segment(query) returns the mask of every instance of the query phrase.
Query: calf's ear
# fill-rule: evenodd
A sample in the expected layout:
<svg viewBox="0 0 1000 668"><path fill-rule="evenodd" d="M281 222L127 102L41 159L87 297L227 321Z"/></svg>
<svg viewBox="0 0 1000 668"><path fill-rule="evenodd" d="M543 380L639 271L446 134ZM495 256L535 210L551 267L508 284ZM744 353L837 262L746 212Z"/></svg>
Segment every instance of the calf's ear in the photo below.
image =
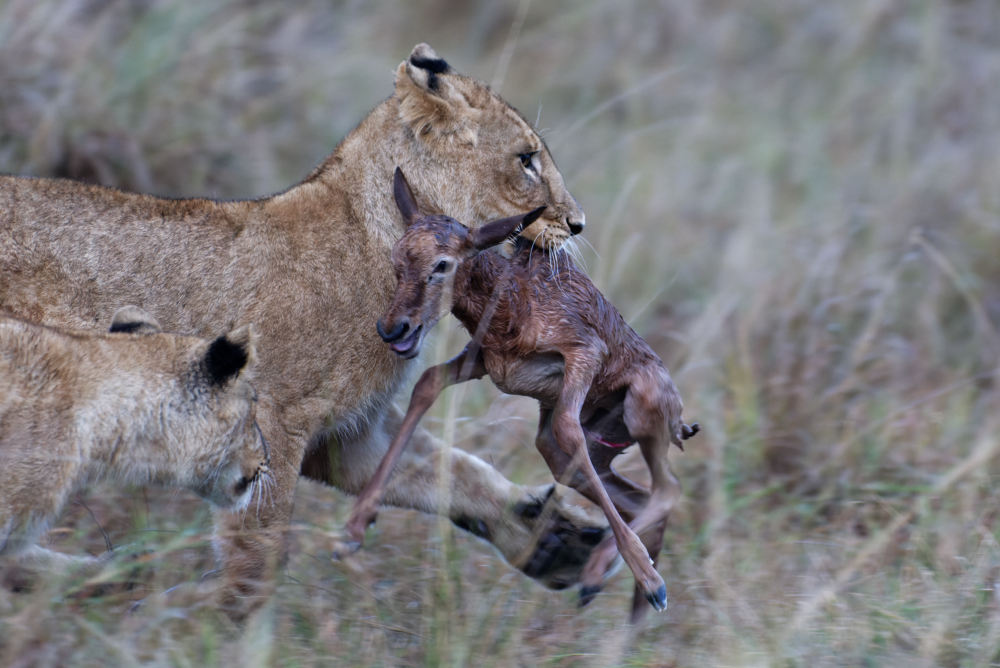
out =
<svg viewBox="0 0 1000 668"><path fill-rule="evenodd" d="M485 224L471 231L470 238L476 250L483 250L501 242L519 230L531 224L539 217L546 207L542 206L527 213L507 218L495 220Z"/></svg>
<svg viewBox="0 0 1000 668"><path fill-rule="evenodd" d="M256 364L256 335L251 325L246 325L217 338L209 344L201 362L202 367L211 386L222 386L238 376L242 371L251 369Z"/></svg>
<svg viewBox="0 0 1000 668"><path fill-rule="evenodd" d="M406 225L409 226L418 219L422 217L420 213L411 189L407 180L401 169L397 166L394 172L393 189L395 201Z"/></svg>

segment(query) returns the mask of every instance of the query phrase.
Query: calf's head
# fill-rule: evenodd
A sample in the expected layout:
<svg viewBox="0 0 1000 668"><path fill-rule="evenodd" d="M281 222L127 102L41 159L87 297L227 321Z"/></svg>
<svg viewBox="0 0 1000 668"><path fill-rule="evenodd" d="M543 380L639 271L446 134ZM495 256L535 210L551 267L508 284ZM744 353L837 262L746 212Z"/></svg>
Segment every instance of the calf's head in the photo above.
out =
<svg viewBox="0 0 1000 668"><path fill-rule="evenodd" d="M377 323L377 332L396 354L411 359L419 353L426 334L453 305L453 291L456 272L462 263L483 250L499 243L519 229L529 225L539 217L546 207L540 207L528 213L492 221L472 230L455 219L442 215L421 215L405 177L398 167L394 175L394 198L408 229L392 249L392 260L397 280L397 286L388 310Z"/></svg>

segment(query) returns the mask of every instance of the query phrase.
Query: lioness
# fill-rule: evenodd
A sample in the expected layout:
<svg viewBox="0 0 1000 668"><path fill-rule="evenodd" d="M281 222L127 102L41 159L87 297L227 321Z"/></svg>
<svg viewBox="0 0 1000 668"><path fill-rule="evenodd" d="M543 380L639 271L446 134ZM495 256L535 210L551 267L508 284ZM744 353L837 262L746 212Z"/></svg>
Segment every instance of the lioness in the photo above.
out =
<svg viewBox="0 0 1000 668"><path fill-rule="evenodd" d="M187 487L219 506L235 510L246 506L255 483L267 474L267 451L255 421L255 393L247 376L256 362L251 328L244 326L212 341L156 332L159 326L140 309L128 307L116 313L111 326L112 334L70 333L0 315L0 555L34 559L57 565L88 560L42 549L34 544L74 492L86 483L105 478L136 484L168 484Z"/></svg>
<svg viewBox="0 0 1000 668"><path fill-rule="evenodd" d="M220 323L254 322L259 329L258 420L269 443L276 487L272 504L258 516L234 522L229 514L217 515L217 552L222 559L229 611L237 618L260 603L274 586L271 570L282 559L297 477L300 473L351 493L359 492L376 468L402 419L392 400L413 365L390 352L374 334L376 317L386 309L395 284L389 251L405 227L392 201L392 175L396 164L412 175L422 211L448 213L469 221L484 221L545 205L545 214L522 234L553 248L584 227L584 214L569 192L544 143L522 116L481 83L457 73L426 44L418 44L396 70L394 94L379 104L303 182L275 196L250 201L170 200L61 180L0 176L0 306L26 318L61 326L95 327L124 300L148 308L169 330L204 335ZM422 431L416 435L384 500L396 505L446 514L457 524L492 542L512 565L556 588L572 584L605 529L591 525L577 510L552 498L553 513L539 512L552 487L528 488L514 484L485 462L458 450L450 452L451 488L442 494L436 479L438 442Z"/></svg>

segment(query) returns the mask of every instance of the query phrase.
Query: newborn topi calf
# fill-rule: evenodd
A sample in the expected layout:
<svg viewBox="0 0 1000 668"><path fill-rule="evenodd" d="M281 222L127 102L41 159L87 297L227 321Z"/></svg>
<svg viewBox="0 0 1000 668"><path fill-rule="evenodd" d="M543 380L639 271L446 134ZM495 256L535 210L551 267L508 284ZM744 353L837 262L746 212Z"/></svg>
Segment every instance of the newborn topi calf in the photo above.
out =
<svg viewBox="0 0 1000 668"><path fill-rule="evenodd" d="M541 415L536 444L557 480L572 487L602 507L613 533L592 554L581 579L581 599L587 603L601 587L604 574L619 551L637 580L632 615L637 620L646 609L643 597L657 610L666 609L666 588L655 568L668 515L680 493L680 485L670 469L667 457L671 442L678 446L700 428L683 422L681 396L661 360L567 256L550 257L548 253L519 239L512 258L485 251L534 221L543 209L470 228L445 215L421 216L402 171L395 170L394 197L408 227L391 254L398 282L392 304L377 325L378 332L397 355L416 357L426 334L449 309L472 335L472 341L452 360L426 370L415 386L405 420L374 475L357 500L346 527L350 542L359 547L366 527L374 520L387 478L420 419L446 386L487 375L505 393L534 397L540 403ZM636 441L653 480L648 490L613 471L611 460Z"/></svg>

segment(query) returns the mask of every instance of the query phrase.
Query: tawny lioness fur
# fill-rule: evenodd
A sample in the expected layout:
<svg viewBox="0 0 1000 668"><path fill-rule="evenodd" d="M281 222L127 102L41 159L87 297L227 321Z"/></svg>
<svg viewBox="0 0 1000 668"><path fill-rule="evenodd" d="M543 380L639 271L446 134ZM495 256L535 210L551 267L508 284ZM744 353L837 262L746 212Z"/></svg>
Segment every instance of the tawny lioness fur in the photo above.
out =
<svg viewBox="0 0 1000 668"><path fill-rule="evenodd" d="M237 510L247 505L255 484L265 484L268 451L255 421L255 392L248 378L256 361L252 331L247 325L211 341L157 332L157 323L136 307L125 307L114 316L110 334L61 331L10 317L0 317L0 555L42 560L55 564L87 560L42 549L34 544L72 495L86 484L107 478L130 484L163 484L187 487L220 507Z"/></svg>
<svg viewBox="0 0 1000 668"><path fill-rule="evenodd" d="M682 422L682 400L663 362L568 257L555 257L521 239L511 260L487 250L537 218L541 210L494 221L472 230L446 215L421 216L402 171L396 169L394 187L396 202L409 226L392 251L398 282L392 304L377 324L378 332L397 354L409 358L418 355L425 336L444 313L450 310L474 337L465 350L450 361L426 370L416 385L403 424L373 478L358 499L347 525L348 536L359 546L366 526L373 520L387 478L422 415L447 386L488 375L504 392L533 397L541 404L541 420L536 445L556 477L601 506L614 533L592 555L584 573L582 599L588 602L596 593L618 550L636 578L633 621L647 609L641 602L644 597L657 611L666 609L666 586L654 567L661 549L666 520L681 490L666 457L671 446L697 433L700 427ZM653 479L648 491L614 472L610 460L636 441Z"/></svg>
<svg viewBox="0 0 1000 668"><path fill-rule="evenodd" d="M122 301L142 305L172 331L209 336L220 325L253 322L259 331L258 420L269 443L276 487L271 506L239 522L220 514L218 548L234 615L246 612L270 594L273 567L283 558L285 530L292 512L296 481L300 473L350 492L359 492L379 463L402 417L391 401L412 366L371 335L377 317L387 306L395 284L389 252L405 228L392 201L392 174L396 164L413 173L423 211L447 211L469 221L482 221L545 205L545 214L523 233L544 246L556 247L584 226L584 217L540 138L523 117L481 83L457 73L423 43L396 69L395 88L305 181L277 195L250 201L170 200L60 180L0 176L0 307L32 321L79 328L98 327ZM551 513L539 513L539 504L552 487L528 488L513 484L487 463L460 451L450 451L452 488L442 495L437 480L439 442L420 431L400 466L408 471L385 497L388 503L444 514L494 543L511 563L553 587L572 584L602 532L571 506L553 500Z"/></svg>

